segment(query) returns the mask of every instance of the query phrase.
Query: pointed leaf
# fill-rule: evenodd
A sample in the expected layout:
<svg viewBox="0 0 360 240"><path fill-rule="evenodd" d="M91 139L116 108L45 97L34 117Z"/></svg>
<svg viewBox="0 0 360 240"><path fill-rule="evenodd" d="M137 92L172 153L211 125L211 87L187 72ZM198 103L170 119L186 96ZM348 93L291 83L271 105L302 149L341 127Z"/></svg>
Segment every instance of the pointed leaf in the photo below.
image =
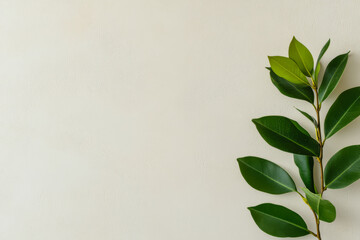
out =
<svg viewBox="0 0 360 240"><path fill-rule="evenodd" d="M295 84L288 81L278 76L270 69L270 76L273 83L279 90L281 93L289 97L304 100L310 102L308 103L313 103L314 101L314 95L313 91L310 86L304 85Z"/></svg>
<svg viewBox="0 0 360 240"><path fill-rule="evenodd" d="M306 77L301 71L294 61L292 59L280 56L271 56L267 58L269 58L269 63L270 61L271 68L275 73L276 75L289 81L296 84L309 85L309 83Z"/></svg>
<svg viewBox="0 0 360 240"><path fill-rule="evenodd" d="M249 156L249 157L238 158L237 160L239 164L240 170L244 178L250 186L260 191L272 194L281 194L296 191L296 187L294 182L287 172L279 166L272 162L261 158Z"/></svg>
<svg viewBox="0 0 360 240"><path fill-rule="evenodd" d="M324 101L334 89L337 85L344 70L347 63L349 51L348 53L340 55L333 59L328 65L325 71L324 75L323 80L319 89L319 99L320 103Z"/></svg>
<svg viewBox="0 0 360 240"><path fill-rule="evenodd" d="M330 38L326 43L321 50L319 55L315 66L316 66L316 68L314 72L313 73L313 78L316 84L317 84L318 75L320 71L321 65L320 66L320 61L323 56L327 50L330 44Z"/></svg>
<svg viewBox="0 0 360 240"><path fill-rule="evenodd" d="M309 231L306 224L302 218L298 214L291 210L287 208L282 206L269 203L265 203L254 207L248 207L254 220L257 225L261 230L270 235L277 237L298 237L308 235Z"/></svg>
<svg viewBox="0 0 360 240"><path fill-rule="evenodd" d="M294 154L294 161L297 166L299 170L299 173L303 182L308 189L312 192L315 193L315 185L313 176L314 162L313 157L309 156Z"/></svg>
<svg viewBox="0 0 360 240"><path fill-rule="evenodd" d="M334 221L336 217L336 209L333 204L329 201L322 198L320 194L316 194L312 192L305 188L302 188L306 195L306 197L311 208L316 212L319 217L320 220L324 221L329 223Z"/></svg>
<svg viewBox="0 0 360 240"><path fill-rule="evenodd" d="M316 126L317 126L317 122L316 119L309 114L297 108L296 109L308 119Z"/></svg>
<svg viewBox="0 0 360 240"><path fill-rule="evenodd" d="M289 58L295 61L295 62L299 67L303 74L304 74L309 77L311 76L313 68L314 62L313 58L309 50L301 43L294 37L293 38L289 47Z"/></svg>
<svg viewBox="0 0 360 240"><path fill-rule="evenodd" d="M320 151L318 142L310 137L306 130L301 127L297 122L282 116L268 116L252 120L260 134L267 143L274 147L287 152L299 154L303 155L318 156Z"/></svg>
<svg viewBox="0 0 360 240"><path fill-rule="evenodd" d="M327 188L336 189L343 188L351 184L356 181L360 178L360 145L355 145L344 148L339 151L330 159L325 168L324 174L325 178L325 183Z"/></svg>
<svg viewBox="0 0 360 240"><path fill-rule="evenodd" d="M329 110L325 119L324 127L325 129L325 138L329 138L338 131L344 127L360 115L360 87L356 87L347 90L340 94Z"/></svg>

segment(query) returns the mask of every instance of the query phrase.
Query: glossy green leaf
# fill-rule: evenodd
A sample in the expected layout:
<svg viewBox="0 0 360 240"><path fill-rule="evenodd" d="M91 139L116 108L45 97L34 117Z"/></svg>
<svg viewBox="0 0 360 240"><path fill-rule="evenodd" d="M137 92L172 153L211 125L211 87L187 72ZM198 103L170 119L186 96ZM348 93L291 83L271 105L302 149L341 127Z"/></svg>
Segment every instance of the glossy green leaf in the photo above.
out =
<svg viewBox="0 0 360 240"><path fill-rule="evenodd" d="M319 55L315 66L316 66L316 68L314 72L313 73L313 78L316 84L317 84L317 81L319 73L321 68L320 61L323 56L327 50L330 44L330 38L326 43L321 50Z"/></svg>
<svg viewBox="0 0 360 240"><path fill-rule="evenodd" d="M309 85L309 83L306 77L301 71L297 65L292 59L280 56L268 56L269 60L271 67L271 68L275 73L277 75L280 77L285 79L293 83L298 84Z"/></svg>
<svg viewBox="0 0 360 240"><path fill-rule="evenodd" d="M327 188L336 189L343 188L351 184L356 181L360 178L360 145L354 145L344 148L339 151L330 159L325 168L324 175L325 183Z"/></svg>
<svg viewBox="0 0 360 240"><path fill-rule="evenodd" d="M301 110L296 108L299 112L312 122L315 126L317 126L317 122L316 119L309 114Z"/></svg>
<svg viewBox="0 0 360 240"><path fill-rule="evenodd" d="M319 99L320 103L324 101L334 89L337 85L344 70L347 63L349 51L348 53L340 55L333 59L328 65L325 71L324 75L323 80L319 89Z"/></svg>
<svg viewBox="0 0 360 240"><path fill-rule="evenodd" d="M270 235L277 237L299 237L307 235L310 233L305 222L298 214L291 210L287 208L282 206L269 203L265 203L254 207L248 207L254 220L257 225L261 230Z"/></svg>
<svg viewBox="0 0 360 240"><path fill-rule="evenodd" d="M316 212L319 217L320 220L324 221L329 223L334 221L336 217L336 209L333 204L329 201L322 198L320 194L316 194L312 192L305 188L302 188L306 195L306 197L311 208Z"/></svg>
<svg viewBox="0 0 360 240"><path fill-rule="evenodd" d="M301 43L294 37L293 38L289 47L289 58L293 60L298 66L303 74L309 77L311 76L313 69L314 61L312 56L309 50Z"/></svg>
<svg viewBox="0 0 360 240"><path fill-rule="evenodd" d="M329 138L356 118L360 115L360 87L356 87L347 90L340 94L329 110L325 119L324 127L325 129L325 138Z"/></svg>
<svg viewBox="0 0 360 240"><path fill-rule="evenodd" d="M274 147L284 151L297 154L314 156L318 156L320 151L319 145L316 140L310 137L306 130L301 127L298 123L292 120L282 116L268 116L252 120L260 134L267 143Z"/></svg>
<svg viewBox="0 0 360 240"><path fill-rule="evenodd" d="M261 158L249 156L249 157L238 158L237 160L239 164L240 170L244 178L250 186L260 191L272 194L281 194L296 191L296 187L294 182L287 172L279 166L272 162Z"/></svg>
<svg viewBox="0 0 360 240"><path fill-rule="evenodd" d="M299 170L299 173L302 180L304 184L311 192L315 193L315 185L313 176L314 162L313 157L309 156L294 154L294 161Z"/></svg>
<svg viewBox="0 0 360 240"><path fill-rule="evenodd" d="M301 85L292 83L278 76L273 72L271 68L270 69L270 76L273 83L278 89L281 93L289 97L304 100L312 104L314 101L314 95L313 91L311 87L306 85Z"/></svg>

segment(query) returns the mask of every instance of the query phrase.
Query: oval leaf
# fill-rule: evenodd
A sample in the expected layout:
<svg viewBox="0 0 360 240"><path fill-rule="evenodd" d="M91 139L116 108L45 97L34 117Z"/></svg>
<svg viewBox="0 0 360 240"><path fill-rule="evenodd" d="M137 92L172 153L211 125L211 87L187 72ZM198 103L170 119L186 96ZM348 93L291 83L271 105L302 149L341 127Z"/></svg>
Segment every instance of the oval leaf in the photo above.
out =
<svg viewBox="0 0 360 240"><path fill-rule="evenodd" d="M272 162L261 158L249 156L249 157L238 158L237 160L239 164L240 170L244 178L250 186L260 191L272 194L281 194L296 191L296 187L294 182L287 172L279 166Z"/></svg>
<svg viewBox="0 0 360 240"><path fill-rule="evenodd" d="M314 101L314 95L313 91L310 86L295 84L288 81L280 77L274 73L272 69L270 69L270 76L273 83L279 90L281 93L289 97L303 100L307 101L312 104Z"/></svg>
<svg viewBox="0 0 360 240"><path fill-rule="evenodd" d="M280 56L271 56L267 58L269 58L269 63L270 61L271 68L275 73L277 75L293 83L298 84L309 85L309 83L306 77L301 71L294 61L292 59Z"/></svg>
<svg viewBox="0 0 360 240"><path fill-rule="evenodd" d="M318 156L320 151L319 144L312 138L309 135L298 123L292 120L282 116L268 116L252 120L260 134L267 143L274 147L287 152L304 155L314 156Z"/></svg>
<svg viewBox="0 0 360 240"><path fill-rule="evenodd" d="M324 101L334 89L338 83L347 63L349 51L348 53L340 55L333 59L328 65L325 71L324 75L323 80L319 89L319 99L320 103Z"/></svg>
<svg viewBox="0 0 360 240"><path fill-rule="evenodd" d="M330 44L330 38L326 43L321 50L319 55L315 66L316 66L316 68L314 72L313 73L313 78L316 84L317 84L318 75L320 71L321 65L320 66L320 61L323 56L327 50Z"/></svg>
<svg viewBox="0 0 360 240"><path fill-rule="evenodd" d="M360 87L356 87L347 90L340 94L339 96L329 110L326 117L324 125L325 131L325 138L329 138L338 131L344 127L360 115Z"/></svg>
<svg viewBox="0 0 360 240"><path fill-rule="evenodd" d="M303 182L307 189L314 193L316 192L315 189L315 185L313 176L314 162L313 157L309 156L294 154L294 161L299 170L299 173Z"/></svg>
<svg viewBox="0 0 360 240"><path fill-rule="evenodd" d="M279 237L298 237L308 235L309 231L306 224L302 218L298 214L291 210L287 208L282 206L269 203L265 203L254 207L248 207L255 222L260 229L266 233L272 236Z"/></svg>
<svg viewBox="0 0 360 240"><path fill-rule="evenodd" d="M356 181L360 178L360 145L354 145L345 148L339 151L330 159L325 168L324 174L325 178L325 183L327 188L336 189L343 188L351 184Z"/></svg>
<svg viewBox="0 0 360 240"><path fill-rule="evenodd" d="M293 38L289 47L289 58L295 61L295 62L299 67L303 74L304 74L309 77L311 76L313 68L314 62L313 58L309 50L301 43L294 37Z"/></svg>
<svg viewBox="0 0 360 240"><path fill-rule="evenodd" d="M336 209L332 203L330 201L322 199L321 195L320 194L316 194L305 188L302 188L306 195L306 197L311 208L316 212L319 217L320 220L324 221L329 223L334 221L336 217Z"/></svg>

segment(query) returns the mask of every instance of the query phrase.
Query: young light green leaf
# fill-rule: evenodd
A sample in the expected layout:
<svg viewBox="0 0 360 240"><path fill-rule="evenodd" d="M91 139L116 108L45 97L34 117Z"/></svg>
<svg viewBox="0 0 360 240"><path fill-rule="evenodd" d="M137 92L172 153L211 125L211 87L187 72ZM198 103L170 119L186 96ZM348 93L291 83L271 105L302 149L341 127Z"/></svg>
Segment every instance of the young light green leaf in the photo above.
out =
<svg viewBox="0 0 360 240"><path fill-rule="evenodd" d="M296 84L309 85L310 85L306 77L301 71L297 65L292 59L280 56L268 56L269 60L271 67L271 68L275 73L276 75L289 81Z"/></svg>
<svg viewBox="0 0 360 240"><path fill-rule="evenodd" d="M325 183L327 188L336 189L343 188L351 184L356 181L360 178L360 145L354 145L344 148L339 151L333 156L331 158L327 164L325 168L324 175Z"/></svg>
<svg viewBox="0 0 360 240"><path fill-rule="evenodd" d="M268 116L252 120L260 134L267 143L274 147L287 152L304 155L317 156L319 155L320 149L319 145L316 140L310 137L310 135L295 121L282 116Z"/></svg>
<svg viewBox="0 0 360 240"><path fill-rule="evenodd" d="M320 220L331 223L335 220L336 216L336 209L333 204L329 201L322 198L320 194L316 194L312 192L308 189L306 188L302 188L306 195L306 197L311 208L316 212L319 217Z"/></svg>
<svg viewBox="0 0 360 240"><path fill-rule="evenodd" d="M327 98L337 85L344 70L347 63L348 57L349 52L338 56L331 61L328 65L325 71L324 75L323 80L319 89L319 99L320 103L324 101Z"/></svg>
<svg viewBox="0 0 360 240"><path fill-rule="evenodd" d="M249 156L247 157L239 158L237 159L242 175L249 185L258 190L261 191L272 194L281 194L296 191L296 187L294 182L286 171L276 164L270 161L261 158Z"/></svg>
<svg viewBox="0 0 360 240"><path fill-rule="evenodd" d="M329 110L325 119L324 127L325 129L325 138L329 138L356 118L360 115L360 87L356 87L347 90L340 94Z"/></svg>
<svg viewBox="0 0 360 240"><path fill-rule="evenodd" d="M312 73L313 69L314 61L312 56L309 50L301 43L294 37L293 38L289 47L289 58L293 60L299 67L302 73L307 76L310 77Z"/></svg>
<svg viewBox="0 0 360 240"><path fill-rule="evenodd" d="M278 89L281 93L289 97L304 100L312 104L314 101L314 96L313 91L311 87L306 85L301 85L292 83L278 76L273 72L271 68L270 69L270 76L273 83Z"/></svg>
<svg viewBox="0 0 360 240"><path fill-rule="evenodd" d="M272 236L279 237L298 237L307 235L310 233L305 222L298 214L291 210L287 208L282 206L269 203L265 203L260 205L248 208L255 222L260 229L266 233Z"/></svg>
<svg viewBox="0 0 360 240"><path fill-rule="evenodd" d="M327 50L330 44L330 38L326 43L321 50L319 55L315 66L316 66L315 71L313 73L313 78L316 84L317 84L318 75L320 71L321 65L320 66L320 61L323 56Z"/></svg>
<svg viewBox="0 0 360 240"><path fill-rule="evenodd" d="M309 114L297 108L296 108L299 112L312 122L315 126L317 126L317 122L316 119Z"/></svg>
<svg viewBox="0 0 360 240"><path fill-rule="evenodd" d="M294 154L294 161L297 166L298 167L300 176L303 182L307 188L311 191L315 193L316 192L315 187L314 179L313 176L314 162L313 157L309 156Z"/></svg>

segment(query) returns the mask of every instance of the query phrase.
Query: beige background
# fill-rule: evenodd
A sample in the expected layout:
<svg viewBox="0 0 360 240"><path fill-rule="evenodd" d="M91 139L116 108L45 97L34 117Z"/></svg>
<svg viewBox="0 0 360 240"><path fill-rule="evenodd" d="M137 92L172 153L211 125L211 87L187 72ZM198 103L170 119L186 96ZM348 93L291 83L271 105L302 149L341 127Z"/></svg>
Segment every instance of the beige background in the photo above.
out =
<svg viewBox="0 0 360 240"><path fill-rule="evenodd" d="M360 85L360 28L359 1L324 1L164 0L33 0L1 0L0 5L0 239L13 240L115 240L198 240L273 239L257 229L246 207L265 202L279 203L299 212L307 221L311 229L315 230L311 213L296 194L274 196L252 190L241 177L235 158L247 155L255 155L275 161L286 169L301 186L291 155L268 146L257 133L250 119L271 114L280 114L296 119L310 130L311 126L292 106L296 106L308 111L313 110L306 103L282 96L270 82L267 70L267 55L286 55L288 45L293 35L309 47L315 57L329 37L333 41L322 62L326 64L336 55L352 50L348 65L340 85L323 106L326 111L340 91ZM360 239L360 184L356 183L343 190L328 190L325 195L337 206L338 216L335 224L322 224L324 240ZM345 145L359 144L360 121L357 120L328 141L326 159ZM313 239L309 236L300 239Z"/></svg>

